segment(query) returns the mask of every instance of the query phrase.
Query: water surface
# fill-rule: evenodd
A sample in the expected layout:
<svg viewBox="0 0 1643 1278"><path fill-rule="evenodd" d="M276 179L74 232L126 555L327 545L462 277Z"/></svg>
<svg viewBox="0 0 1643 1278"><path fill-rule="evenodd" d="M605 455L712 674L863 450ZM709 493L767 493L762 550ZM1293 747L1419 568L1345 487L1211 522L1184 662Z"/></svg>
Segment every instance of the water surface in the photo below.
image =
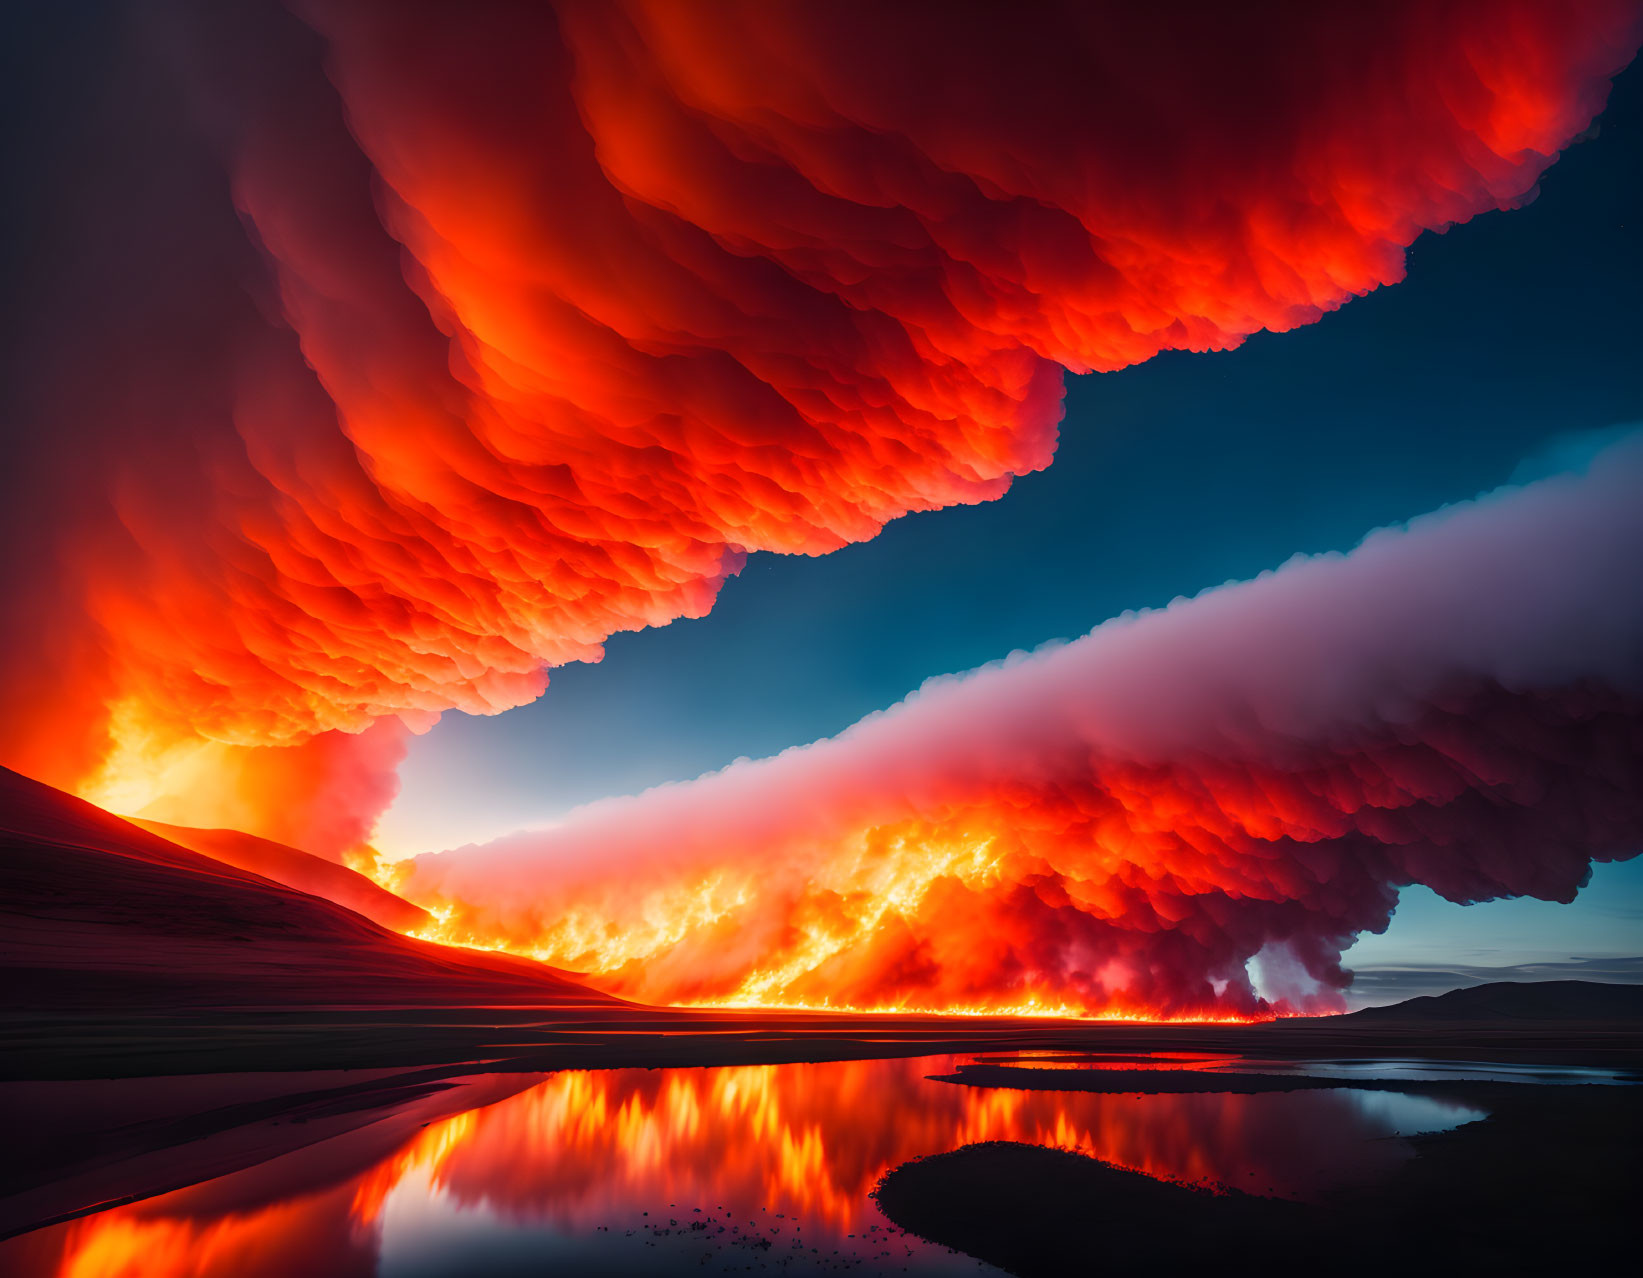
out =
<svg viewBox="0 0 1643 1278"><path fill-rule="evenodd" d="M584 1071L471 1080L360 1129L198 1185L0 1243L0 1269L19 1278L353 1278L446 1278L461 1274L596 1274L900 1272L935 1275L992 1272L977 1262L899 1232L879 1213L870 1193L883 1173L907 1160L990 1139L1066 1147L1157 1178L1304 1200L1388 1174L1412 1152L1404 1137L1482 1118L1480 1109L1417 1095L1335 1089L1255 1094L1126 1095L978 1088L931 1081L975 1057L945 1055L895 1060L684 1069ZM1157 1058L1161 1067L1201 1067L1230 1058Z"/></svg>
<svg viewBox="0 0 1643 1278"><path fill-rule="evenodd" d="M1202 1073L1255 1074L1350 1081L1434 1082L1445 1081L1528 1083L1539 1085L1632 1085L1641 1081L1634 1071L1594 1066L1551 1065L1458 1060L1363 1058L1288 1060L1247 1057L1240 1054L1181 1051L1133 1053L1021 1052L989 1053L971 1059L1034 1069L1106 1071L1118 1072L1180 1070Z"/></svg>

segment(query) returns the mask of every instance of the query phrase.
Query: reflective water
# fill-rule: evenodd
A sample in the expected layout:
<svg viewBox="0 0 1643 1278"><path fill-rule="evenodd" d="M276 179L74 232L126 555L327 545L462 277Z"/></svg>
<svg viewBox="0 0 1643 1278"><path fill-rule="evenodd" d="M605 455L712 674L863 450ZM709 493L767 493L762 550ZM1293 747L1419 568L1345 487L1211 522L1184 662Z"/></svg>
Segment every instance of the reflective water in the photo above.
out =
<svg viewBox="0 0 1643 1278"><path fill-rule="evenodd" d="M1484 1116L1476 1108L1402 1093L1330 1089L1262 1094L1121 1095L984 1089L929 1081L974 1058L943 1056L898 1060L670 1070L567 1071L547 1076L471 1080L465 1090L422 1099L373 1124L237 1173L0 1244L0 1267L17 1278L328 1278L333 1275L433 1278L462 1274L666 1274L686 1271L978 1273L982 1265L894 1230L869 1196L881 1175L901 1162L983 1140L1014 1140L1071 1148L1154 1177L1302 1199L1388 1173L1411 1152L1401 1136L1451 1127Z"/></svg>
<svg viewBox="0 0 1643 1278"><path fill-rule="evenodd" d="M1366 1078L1397 1081L1428 1081L1432 1080L1514 1082L1554 1085L1592 1084L1619 1085L1637 1083L1636 1076L1626 1071L1584 1066L1555 1066L1463 1061L1393 1060L1336 1060L1332 1061L1311 1061L1288 1067L1281 1071L1319 1078L1361 1079ZM1262 1072L1280 1072L1268 1061L1256 1067ZM1239 1068L1247 1070L1252 1067L1247 1063Z"/></svg>
<svg viewBox="0 0 1643 1278"><path fill-rule="evenodd" d="M1188 1070L1193 1072L1255 1074L1328 1079L1410 1082L1435 1081L1512 1082L1542 1085L1627 1085L1643 1081L1630 1071L1599 1067L1419 1059L1347 1059L1294 1061L1261 1059L1226 1053L1166 1052L1136 1054L1022 1053L990 1054L980 1060L1035 1069L1115 1071Z"/></svg>

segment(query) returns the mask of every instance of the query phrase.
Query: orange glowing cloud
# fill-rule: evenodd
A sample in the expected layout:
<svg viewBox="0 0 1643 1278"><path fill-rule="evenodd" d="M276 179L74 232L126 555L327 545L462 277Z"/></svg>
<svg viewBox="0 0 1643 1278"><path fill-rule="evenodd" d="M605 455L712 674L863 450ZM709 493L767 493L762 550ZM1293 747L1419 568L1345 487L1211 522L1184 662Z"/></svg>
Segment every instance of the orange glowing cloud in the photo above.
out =
<svg viewBox="0 0 1643 1278"><path fill-rule="evenodd" d="M383 740L453 708L492 714L538 696L553 665L598 658L609 635L703 614L750 550L818 554L867 538L902 513L993 499L1053 458L1064 370L1117 370L1165 350L1225 350L1255 331L1291 329L1400 276L1416 235L1532 198L1541 171L1591 122L1640 37L1632 3L1238 7L1181 17L1123 5L423 4L368 0L217 6L180 2L141 9L141 32L100 84L86 167L60 190L62 249L43 241L19 477L6 647L0 759L115 806L219 824L225 774L240 825L332 852L362 837L394 784ZM296 802L282 777L336 767L359 775Z"/></svg>
<svg viewBox="0 0 1643 1278"><path fill-rule="evenodd" d="M1362 931L1385 929L1402 886L1419 883L1458 903L1521 895L1566 901L1587 881L1592 860L1626 859L1643 847L1643 607L1635 572L1643 557L1643 433L1630 433L1598 452L1586 472L1558 474L1371 535L1353 553L1294 560L1274 573L1102 625L1086 637L927 686L833 739L572 813L559 826L402 863L399 888L434 911L442 938L512 949L591 973L596 984L641 1000L1190 1017L1331 1009L1350 980L1340 955ZM1264 968L1266 998L1251 981L1250 961Z"/></svg>

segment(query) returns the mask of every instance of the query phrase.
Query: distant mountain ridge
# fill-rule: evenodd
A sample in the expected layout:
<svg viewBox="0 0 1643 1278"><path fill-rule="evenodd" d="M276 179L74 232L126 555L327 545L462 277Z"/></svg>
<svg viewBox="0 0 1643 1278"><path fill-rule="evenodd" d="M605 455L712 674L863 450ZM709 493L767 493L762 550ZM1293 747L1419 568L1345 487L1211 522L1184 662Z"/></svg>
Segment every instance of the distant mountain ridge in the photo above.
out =
<svg viewBox="0 0 1643 1278"><path fill-rule="evenodd" d="M1364 1009L1333 1020L1353 1022L1410 1023L1531 1021L1535 1022L1580 1021L1633 1021L1643 1023L1643 985L1566 980L1531 982L1494 982L1453 990L1442 995L1425 996L1386 1006Z"/></svg>
<svg viewBox="0 0 1643 1278"><path fill-rule="evenodd" d="M170 842L229 865L256 873L302 892L330 899L396 932L417 931L433 922L427 911L385 889L363 875L343 865L284 844L234 830L181 826L139 818L127 818L130 822Z"/></svg>
<svg viewBox="0 0 1643 1278"><path fill-rule="evenodd" d="M612 1009L623 1004L551 967L514 956L438 945L399 935L341 905L180 846L62 792L0 767L0 1010L48 1012L82 1010L162 1011L205 1007L260 1008L336 1006L456 1007L495 1004Z"/></svg>

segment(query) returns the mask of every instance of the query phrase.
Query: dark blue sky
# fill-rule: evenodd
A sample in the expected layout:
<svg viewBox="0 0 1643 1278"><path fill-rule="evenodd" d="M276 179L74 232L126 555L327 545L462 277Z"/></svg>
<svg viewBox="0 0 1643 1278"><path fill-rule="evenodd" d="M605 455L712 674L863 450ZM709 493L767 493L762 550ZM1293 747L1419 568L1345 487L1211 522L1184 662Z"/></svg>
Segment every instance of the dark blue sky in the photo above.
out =
<svg viewBox="0 0 1643 1278"><path fill-rule="evenodd" d="M872 541L816 560L759 554L726 586L711 617L612 640L602 665L561 668L541 701L490 720L453 714L411 748L402 795L379 832L393 854L443 847L547 820L577 803L699 773L837 732L866 713L893 703L929 676L970 668L1015 649L1084 633L1109 616L1273 567L1295 553L1349 548L1371 527L1406 518L1506 481L1519 461L1561 434L1643 419L1643 74L1635 67L1620 78L1597 137L1575 147L1548 172L1538 202L1417 241L1406 279L1294 333L1257 335L1235 353L1163 356L1129 371L1070 379L1060 450L1050 470L1021 479L1001 502L903 518ZM1462 911L1413 893L1388 937L1368 944L1378 958L1419 950L1460 962L1523 961L1509 955L1636 951L1643 886L1638 865L1603 871L1575 908L1516 903Z"/></svg>

